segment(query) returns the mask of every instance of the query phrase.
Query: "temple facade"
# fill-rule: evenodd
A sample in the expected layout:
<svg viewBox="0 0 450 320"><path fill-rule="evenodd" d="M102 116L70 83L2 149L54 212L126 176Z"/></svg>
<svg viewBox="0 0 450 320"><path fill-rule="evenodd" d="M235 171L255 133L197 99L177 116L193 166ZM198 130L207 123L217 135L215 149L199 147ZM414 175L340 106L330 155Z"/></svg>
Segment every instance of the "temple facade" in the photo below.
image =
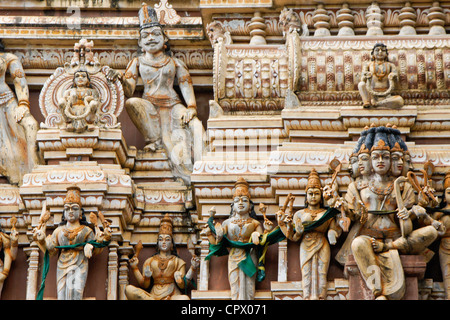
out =
<svg viewBox="0 0 450 320"><path fill-rule="evenodd" d="M2 300L73 299L121 300L134 299L249 300L370 300L375 299L450 300L450 1L348 1L240 0L149 1L135 0L16 0L0 2L0 60L2 76L0 80L0 142L0 231L2 256L0 292Z"/></svg>

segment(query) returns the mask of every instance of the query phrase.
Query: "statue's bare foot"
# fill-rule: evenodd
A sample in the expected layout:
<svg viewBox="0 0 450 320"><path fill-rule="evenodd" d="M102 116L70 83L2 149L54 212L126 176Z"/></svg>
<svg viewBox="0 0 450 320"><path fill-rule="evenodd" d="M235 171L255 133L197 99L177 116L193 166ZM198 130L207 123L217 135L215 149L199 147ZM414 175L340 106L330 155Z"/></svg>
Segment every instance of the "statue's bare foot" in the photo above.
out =
<svg viewBox="0 0 450 320"><path fill-rule="evenodd" d="M385 246L383 242L374 238L371 239L372 243L372 247L375 253L379 253L383 251L385 251Z"/></svg>
<svg viewBox="0 0 450 320"><path fill-rule="evenodd" d="M158 141L150 143L149 143L145 146L144 146L143 150L145 151L149 151L154 152L160 149L162 149L162 146L160 142Z"/></svg>

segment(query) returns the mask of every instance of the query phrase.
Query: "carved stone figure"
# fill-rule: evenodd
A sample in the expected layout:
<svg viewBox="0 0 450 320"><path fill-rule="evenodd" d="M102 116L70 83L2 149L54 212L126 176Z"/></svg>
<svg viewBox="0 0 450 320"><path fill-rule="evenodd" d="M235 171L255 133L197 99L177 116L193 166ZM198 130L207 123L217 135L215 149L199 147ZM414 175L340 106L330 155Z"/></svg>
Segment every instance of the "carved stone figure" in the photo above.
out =
<svg viewBox="0 0 450 320"><path fill-rule="evenodd" d="M24 174L30 172L36 164L40 164L41 162L36 143L36 137L39 126L37 122L30 112L29 95L28 87L24 71L18 57L10 53L4 52L4 48L3 43L0 43L0 105L3 111L0 114L0 144L1 148L0 165L0 170L2 174L8 177L10 183L15 184L20 183ZM15 94L5 82L5 78L8 71L13 79Z"/></svg>
<svg viewBox="0 0 450 320"><path fill-rule="evenodd" d="M182 178L186 183L190 183L190 177L193 167L193 160L200 158L203 148L203 134L204 130L200 120L196 117L197 113L196 101L191 78L187 68L182 61L172 56L167 38L162 27L159 23L155 10L144 5L139 11L140 27L140 34L139 45L143 52L141 56L134 58L128 65L124 75L112 69L109 73L109 79L121 79L125 92L128 97L125 106L131 119L145 138L146 144L143 150L154 151L165 148L173 166L173 173L178 177ZM132 97L140 74L144 84L143 98ZM187 107L185 107L173 86L176 78Z"/></svg>
<svg viewBox="0 0 450 320"><path fill-rule="evenodd" d="M191 261L191 266L186 274L185 269L186 265L185 261L178 257L172 233L173 225L172 220L167 213L161 222L158 238L158 252L154 255L146 260L143 265L143 272L141 273L138 268L139 261L138 256L140 249L137 245L136 253L130 261L130 266L141 288L131 285L127 285L125 291L126 295L129 300L187 300L190 298L179 290L185 288L187 281L192 281L200 262L198 257L194 256ZM150 292L146 291L150 286L153 278L153 285L150 290Z"/></svg>
<svg viewBox="0 0 450 320"><path fill-rule="evenodd" d="M388 60L388 51L386 46L381 43L377 43L372 50L371 55L371 61L363 66L361 80L358 85L358 88L363 101L363 107L367 108L372 107L395 108L400 108L404 105L404 101L402 97L398 95L391 95L392 91L395 89L396 81L398 77L395 65Z"/></svg>
<svg viewBox="0 0 450 320"><path fill-rule="evenodd" d="M441 222L444 227L442 231L438 233L441 238L439 250L439 257L444 286L446 298L448 300L450 300L450 172L448 172L445 177L444 182L444 187L442 200L443 200L440 206L440 209L433 214L433 218Z"/></svg>
<svg viewBox="0 0 450 320"><path fill-rule="evenodd" d="M273 226L270 220L266 219L262 225L256 218L253 204L251 200L248 183L243 178L239 178L235 185L235 189L233 201L229 218L222 222L214 224L215 234L213 234L211 228L207 227L202 231L206 233L211 244L216 245L220 243L224 240L235 242L235 245L230 248L228 262L228 275L230 286L232 300L253 300L255 295L256 267L258 264L258 258L256 248L245 248L245 244L253 243L257 246L260 242L260 237L263 233L271 230ZM210 219L214 218L215 211L210 211L211 216Z"/></svg>
<svg viewBox="0 0 450 320"><path fill-rule="evenodd" d="M82 209L80 189L76 186L72 186L67 189L67 193L64 202L64 210L62 222L52 233L46 237L46 223L50 217L50 213L46 211L46 206L43 207L40 223L33 231L33 236L42 251L47 252L50 256L58 254L57 271L57 296L58 300L82 300L88 274L88 259L102 251L103 243L110 240L111 232L109 225L99 213L105 231L101 231L95 224L95 232L89 225ZM96 217L92 212L90 221L96 220L92 215Z"/></svg>
<svg viewBox="0 0 450 320"><path fill-rule="evenodd" d="M334 245L342 230L338 225L331 210L324 208L322 193L322 188L319 177L315 169L313 169L308 178L308 182L305 190L306 194L305 208L298 211L291 217L288 216L281 220L282 215L277 216L279 225L286 237L292 241L301 241L300 246L300 263L302 275L303 300L325 300L327 296L327 277L331 253L330 248L330 244Z"/></svg>
<svg viewBox="0 0 450 320"><path fill-rule="evenodd" d="M230 44L232 43L232 39L229 31L226 31L221 23L217 21L212 21L214 22L209 23L206 28L208 37L212 45L220 41L223 41L225 45L226 44Z"/></svg>
<svg viewBox="0 0 450 320"><path fill-rule="evenodd" d="M0 229L0 248L3 252L3 258L0 262L0 297L3 287L4 283L9 274L10 270L11 270L12 262L16 259L18 250L18 238L19 234L15 226L18 218L12 217L11 220L11 225L12 225L10 234L5 233L4 231Z"/></svg>
<svg viewBox="0 0 450 320"><path fill-rule="evenodd" d="M83 132L88 129L88 125L97 122L97 112L100 108L101 104L99 93L91 84L89 74L84 68L81 68L75 72L72 87L67 90L64 94L63 99L59 104L62 116L65 122L66 128L68 131Z"/></svg>
<svg viewBox="0 0 450 320"><path fill-rule="evenodd" d="M84 65L92 66L99 65L98 59L94 55L93 51L94 41L88 41L83 38L78 43L74 44L74 54L69 66L74 67Z"/></svg>
<svg viewBox="0 0 450 320"><path fill-rule="evenodd" d="M353 220L359 223L355 230L353 227L348 236L351 242L351 250L363 278L376 299L401 299L405 291L405 280L399 254L423 254L427 262L431 258L427 247L438 237L436 225L429 225L414 229L412 219L426 217L426 210L419 205L415 205L416 199L413 188L404 176L394 177L392 170L392 152L400 151L402 146L399 129L385 127L372 127L364 133L365 138L361 146L370 151L370 159L373 172L370 176L367 184L358 186L354 181L349 185L345 200L345 206ZM344 245L342 250L346 250Z"/></svg>
<svg viewBox="0 0 450 320"><path fill-rule="evenodd" d="M46 120L41 128L61 128L79 133L98 127L106 129L121 127L117 119L123 110L124 102L124 93L122 85L119 80L107 81L106 76L110 70L109 66L102 66L94 55L93 50L94 42L81 39L75 46L72 61L64 63L64 67L58 67L52 75L46 81L40 93L39 102L41 111Z"/></svg>

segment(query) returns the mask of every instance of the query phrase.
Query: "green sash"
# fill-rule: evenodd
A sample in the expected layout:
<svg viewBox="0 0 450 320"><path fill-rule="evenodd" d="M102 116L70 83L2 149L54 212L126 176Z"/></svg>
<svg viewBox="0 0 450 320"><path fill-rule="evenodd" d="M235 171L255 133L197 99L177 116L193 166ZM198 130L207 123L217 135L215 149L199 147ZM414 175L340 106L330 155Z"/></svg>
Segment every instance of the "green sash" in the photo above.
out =
<svg viewBox="0 0 450 320"><path fill-rule="evenodd" d="M43 300L43 296L45 287L45 282L49 269L49 262L50 258L48 250L46 250L44 255L43 266L41 285L37 295L36 300ZM93 245L96 248L102 248L108 246L110 242L109 241L105 241L101 243L94 241L87 241L89 242L84 242L71 245L61 246L57 246L54 248L61 249L71 249L89 244Z"/></svg>
<svg viewBox="0 0 450 320"><path fill-rule="evenodd" d="M252 277L257 272L257 281L262 281L265 277L265 256L268 246L279 242L286 239L278 225L274 230L259 237L261 242L257 245L251 242L246 243L238 241L231 240L225 235L220 243L216 244L210 244L209 248L210 252L205 258L205 260L210 260L213 255L218 256L229 255L228 248L240 248L245 250L246 254L246 258L237 264L239 267L247 276ZM339 211L334 208L329 208L320 219L308 224L304 224L305 231L310 231L318 227L328 220L334 217ZM256 249L258 260L258 267L256 267L251 258L249 253L252 248ZM207 222L209 227L213 234L217 234L213 223L213 219L211 216Z"/></svg>

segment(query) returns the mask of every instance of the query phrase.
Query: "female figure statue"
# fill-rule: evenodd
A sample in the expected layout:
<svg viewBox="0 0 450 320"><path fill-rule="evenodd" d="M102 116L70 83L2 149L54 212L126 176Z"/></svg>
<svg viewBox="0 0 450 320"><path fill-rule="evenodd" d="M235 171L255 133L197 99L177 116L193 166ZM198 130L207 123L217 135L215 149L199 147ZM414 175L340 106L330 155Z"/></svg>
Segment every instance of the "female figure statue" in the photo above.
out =
<svg viewBox="0 0 450 320"><path fill-rule="evenodd" d="M10 183L17 184L21 182L23 175L31 171L35 164L40 164L40 158L37 150L36 137L39 126L37 122L30 112L29 107L29 92L23 68L18 57L10 53L5 53L3 43L0 43L0 106L3 110L0 114L0 144L1 148L0 167L1 174L7 176ZM5 82L6 71L9 71L14 83L15 94Z"/></svg>
<svg viewBox="0 0 450 320"><path fill-rule="evenodd" d="M397 77L397 73L395 65L388 60L388 51L386 46L381 43L376 43L371 53L372 60L363 66L361 80L358 85L358 88L363 101L363 107L367 108L372 107L400 108L404 105L404 101L402 97L397 95L393 97L391 94L395 87L395 80Z"/></svg>
<svg viewBox="0 0 450 320"><path fill-rule="evenodd" d="M188 296L181 293L180 289L184 289L186 284L185 279L192 280L196 270L199 266L199 261L198 257L194 257L191 261L191 266L187 273L185 270L186 264L182 259L178 257L173 239L172 230L172 220L167 213L161 222L158 238L158 248L157 253L145 261L143 267L143 273L139 272L138 265L139 261L137 256L138 252L130 261L130 266L135 277L138 281L140 288L132 285L127 285L125 291L126 296L130 300L189 300ZM150 292L145 290L151 286Z"/></svg>
<svg viewBox="0 0 450 320"><path fill-rule="evenodd" d="M66 129L70 131L83 132L88 128L88 124L92 124L97 120L96 117L97 110L99 110L101 105L99 94L97 90L91 86L88 72L84 69L80 69L74 73L73 85L64 94L63 100L59 104L63 118L67 125Z"/></svg>
<svg viewBox="0 0 450 320"><path fill-rule="evenodd" d="M215 224L215 235L211 233L211 229L208 227L204 230L211 244L216 245L220 243L225 239L238 244L230 248L228 262L228 275L230 286L232 300L253 300L255 295L256 267L258 264L258 257L255 248L246 249L244 244L252 243L257 246L260 242L260 237L264 232L272 229L272 223L267 219L264 223L264 227L256 218L253 204L251 200L248 183L243 178L239 178L235 185L235 191L230 216L222 224L218 223ZM215 216L211 215L211 219Z"/></svg>
<svg viewBox="0 0 450 320"><path fill-rule="evenodd" d="M144 5L139 11L140 31L139 45L142 50L143 54L132 60L128 65L125 74L121 75L120 72L111 69L108 74L110 81L118 78L122 81L125 94L128 98L125 105L130 118L145 138L146 145L144 149L152 152L165 147L170 160L174 166L173 171L175 175L183 179L186 183L190 183L190 175L193 169L193 159L199 159L203 150L203 134L204 130L200 120L196 117L197 113L196 101L191 78L187 68L183 62L176 58L172 57L168 40L159 21L155 10ZM132 97L140 74L144 85L143 98ZM185 107L174 88L175 79L177 78L181 93L187 106Z"/></svg>
<svg viewBox="0 0 450 320"><path fill-rule="evenodd" d="M289 240L294 241L301 241L300 246L300 263L302 275L303 298L306 300L325 300L327 295L327 277L331 254L330 249L330 244L334 245L342 230L336 222L334 216L331 216L321 224L314 228L307 227L325 218L327 211L323 206L322 189L319 177L315 169L313 169L308 178L308 182L306 188L306 199L305 203L306 207L296 212L292 218L293 226L285 221L277 221L281 229Z"/></svg>
<svg viewBox="0 0 450 320"><path fill-rule="evenodd" d="M94 248L93 242L99 242L108 241L111 236L109 228L104 224L104 232L96 232L95 235L93 229L89 227L81 205L81 200L80 189L75 186L68 188L66 196L64 200L64 208L63 219L60 225L46 239L46 221L49 217L49 214L45 212L45 206L43 209L43 215L48 217L41 219L41 223L33 232L34 237L42 251L47 252L51 255L59 254L57 265L57 296L58 300L82 300L88 274L88 259L102 251L102 248Z"/></svg>
<svg viewBox="0 0 450 320"><path fill-rule="evenodd" d="M19 235L15 227L17 220L15 217L11 217L11 223L12 227L9 235L2 230L0 230L0 248L3 252L3 260L0 260L0 297L3 287L4 283L9 274L11 268L12 262L16 259L18 250L18 237Z"/></svg>

